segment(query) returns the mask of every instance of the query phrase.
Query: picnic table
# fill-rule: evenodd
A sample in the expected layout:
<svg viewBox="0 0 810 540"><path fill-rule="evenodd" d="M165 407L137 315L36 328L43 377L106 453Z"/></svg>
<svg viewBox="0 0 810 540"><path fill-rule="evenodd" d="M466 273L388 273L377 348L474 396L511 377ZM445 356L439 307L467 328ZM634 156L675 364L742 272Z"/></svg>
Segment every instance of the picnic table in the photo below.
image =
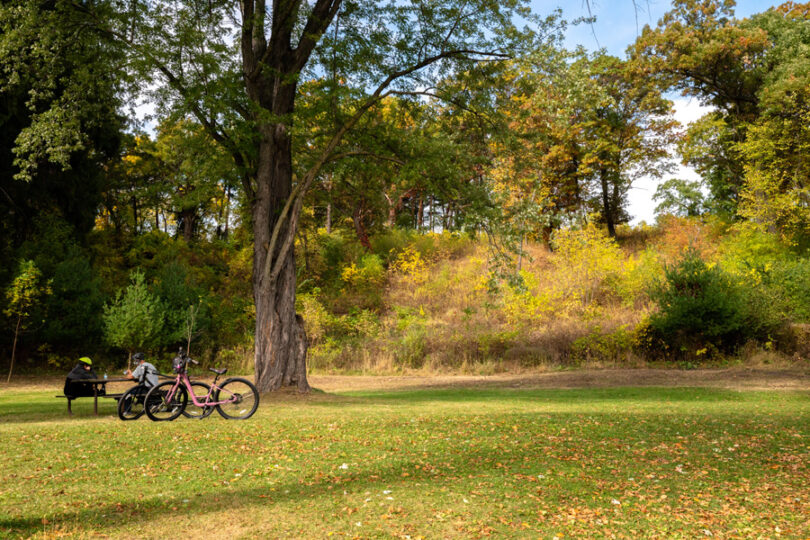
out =
<svg viewBox="0 0 810 540"><path fill-rule="evenodd" d="M100 394L99 392L105 388L106 383L119 382L136 382L132 379L126 378L101 378L99 379L81 379L79 382L91 384L93 388L93 396L86 396L68 397L63 395L58 397L63 397L67 398L68 413L72 415L71 402L74 399L79 399L83 397L92 397L94 401L94 414L98 416L98 398L102 397L114 399L119 399L124 393L112 394Z"/></svg>

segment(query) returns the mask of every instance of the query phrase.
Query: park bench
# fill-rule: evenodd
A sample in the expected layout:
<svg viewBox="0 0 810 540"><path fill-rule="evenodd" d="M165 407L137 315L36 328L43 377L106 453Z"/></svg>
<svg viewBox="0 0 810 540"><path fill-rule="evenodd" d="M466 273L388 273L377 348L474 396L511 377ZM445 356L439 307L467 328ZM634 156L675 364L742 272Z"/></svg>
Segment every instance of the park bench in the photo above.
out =
<svg viewBox="0 0 810 540"><path fill-rule="evenodd" d="M85 379L80 382L92 384L94 392L93 395L83 396L69 397L63 394L55 396L57 398L62 398L67 399L67 405L68 413L72 416L72 401L76 399L89 398L93 398L94 402L94 414L98 415L98 397L116 399L117 401L124 393L109 393L99 394L99 391L106 383L115 382L131 381L131 379L121 378L115 379Z"/></svg>
<svg viewBox="0 0 810 540"><path fill-rule="evenodd" d="M63 394L54 397L67 399L67 405L68 413L72 416L72 411L71 402L76 399L89 398L93 398L94 402L94 414L98 416L98 398L109 398L118 401L125 393L112 393L98 394L99 389L107 383L118 382L136 382L132 379L126 378L117 378L113 379L87 379L81 380L81 382L93 384L94 392L93 396L85 396L69 397ZM165 378L169 379L174 377L161 373L157 373L159 378Z"/></svg>
<svg viewBox="0 0 810 540"><path fill-rule="evenodd" d="M105 398L112 398L116 400L120 399L123 393L117 393L115 394L106 394L98 396L84 396L70 397L63 395L64 394L55 396L57 398L62 398L67 399L67 408L68 412L72 415L71 401L84 398L94 398L94 412L97 416L97 401L98 397Z"/></svg>

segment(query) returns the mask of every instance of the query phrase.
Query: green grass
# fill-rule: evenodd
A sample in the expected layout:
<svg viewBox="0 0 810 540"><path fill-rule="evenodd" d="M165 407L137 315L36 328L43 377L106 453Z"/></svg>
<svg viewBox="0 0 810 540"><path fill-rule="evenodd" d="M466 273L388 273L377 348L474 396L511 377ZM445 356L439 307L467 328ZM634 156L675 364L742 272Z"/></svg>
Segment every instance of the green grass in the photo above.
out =
<svg viewBox="0 0 810 540"><path fill-rule="evenodd" d="M266 399L255 416L246 422L226 421L215 414L204 421L181 419L171 423L123 422L114 417L113 401L103 399L99 418L92 416L92 401L79 399L70 418L53 391L4 390L0 396L0 537L161 537L171 534L200 534L210 537L287 537L434 538L457 537L686 537L810 537L810 395L798 392L740 392L700 389L635 388L631 389L549 390L474 389L365 392Z"/></svg>

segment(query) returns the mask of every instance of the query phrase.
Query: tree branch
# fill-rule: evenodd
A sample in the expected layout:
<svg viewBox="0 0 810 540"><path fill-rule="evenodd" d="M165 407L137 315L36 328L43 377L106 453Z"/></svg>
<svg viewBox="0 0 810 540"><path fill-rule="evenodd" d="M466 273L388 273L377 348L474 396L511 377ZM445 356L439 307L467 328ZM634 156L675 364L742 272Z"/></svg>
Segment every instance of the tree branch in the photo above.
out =
<svg viewBox="0 0 810 540"><path fill-rule="evenodd" d="M398 158L391 156L386 156L366 151L348 151L341 153L331 155L326 161L327 163L341 160L347 157L362 156L372 157L373 158L384 161L389 161L402 166L406 165L404 161Z"/></svg>
<svg viewBox="0 0 810 540"><path fill-rule="evenodd" d="M303 31L301 38L297 47L294 51L295 56L294 71L296 73L303 69L311 54L323 34L331 23L341 6L342 0L318 0L311 13Z"/></svg>
<svg viewBox="0 0 810 540"><path fill-rule="evenodd" d="M457 56L472 54L480 56L488 56L508 58L507 54L461 49L452 51L445 51L427 58L413 65L390 74L375 90L340 129L334 134L316 161L305 174L289 196L276 222L270 241L266 247L267 251L263 273L264 279L269 279L269 283L274 283L282 269L284 261L294 238L294 230L289 228L284 243L274 259L272 255L276 248L280 234L289 216L289 226L296 225L304 196L321 169L327 162L344 135L351 130L367 111L393 92L385 92L390 85L398 79L418 71L440 60Z"/></svg>

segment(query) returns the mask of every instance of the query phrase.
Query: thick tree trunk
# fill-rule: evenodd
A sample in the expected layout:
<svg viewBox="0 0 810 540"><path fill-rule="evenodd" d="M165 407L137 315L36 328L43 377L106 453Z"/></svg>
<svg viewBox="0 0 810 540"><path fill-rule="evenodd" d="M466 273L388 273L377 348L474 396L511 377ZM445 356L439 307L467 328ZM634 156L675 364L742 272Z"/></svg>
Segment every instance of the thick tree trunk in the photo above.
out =
<svg viewBox="0 0 810 540"><path fill-rule="evenodd" d="M257 188L253 209L254 251L253 285L256 314L255 345L255 379L257 387L261 392L271 391L287 385L297 385L299 391L306 392L310 389L307 381L305 363L307 346L303 320L295 314L295 293L296 283L294 249L289 249L281 264L281 268L275 280L267 269L266 257L271 256L270 269L275 265L284 240L295 233L286 218L273 254L268 254L267 250L271 243L273 230L284 206L292 191L291 141L287 125L278 124L264 127L258 155Z"/></svg>
<svg viewBox="0 0 810 540"><path fill-rule="evenodd" d="M341 0L316 0L311 7L311 12L300 29L295 25L301 2L284 0L271 2L270 6L263 0L247 0L240 3L242 18L241 47L243 75L248 98L276 120L264 121L257 116L259 142L256 148L255 160L246 176L246 184L255 179L255 187L248 190L253 196L254 263L253 272L253 285L256 314L255 347L255 382L260 392L272 391L284 385L295 384L302 393L310 390L306 377L306 358L307 342L302 319L295 314L296 277L293 241L301 199L293 201L291 141L290 124L295 105L298 78L324 31L328 28L341 5ZM236 152L237 162L243 162L243 156ZM265 33L269 26L271 30L269 40Z"/></svg>
<svg viewBox="0 0 810 540"><path fill-rule="evenodd" d="M196 209L186 209L178 213L180 217L179 221L182 225L182 234L184 239L187 243L191 243L194 238L194 234L196 227Z"/></svg>

